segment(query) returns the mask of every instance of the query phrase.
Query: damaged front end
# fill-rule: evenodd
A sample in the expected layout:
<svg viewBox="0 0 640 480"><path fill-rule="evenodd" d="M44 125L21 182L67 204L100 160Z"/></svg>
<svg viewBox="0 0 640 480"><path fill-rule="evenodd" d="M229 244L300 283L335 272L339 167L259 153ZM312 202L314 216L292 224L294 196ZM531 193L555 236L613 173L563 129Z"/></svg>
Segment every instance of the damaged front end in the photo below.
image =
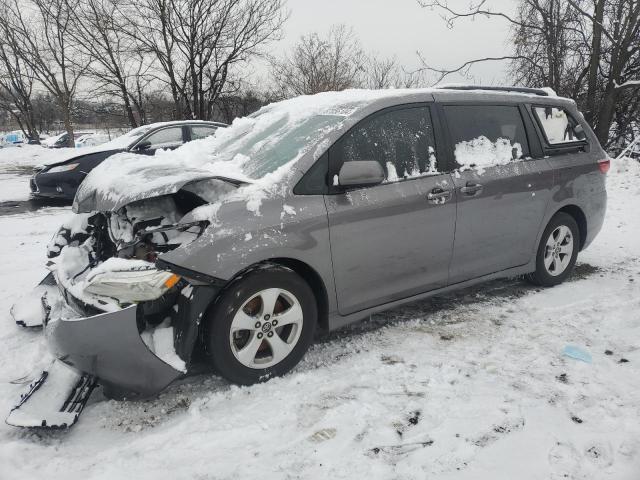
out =
<svg viewBox="0 0 640 480"><path fill-rule="evenodd" d="M161 254L180 248L184 248L201 236L209 226L209 221L192 220L191 211L211 201L196 193L203 190L185 187L174 193L138 200L115 210L76 214L73 219L61 227L48 246L48 267L51 273L36 290L41 296L36 307L13 306L12 311L17 323L30 327L39 323L35 317L40 315L49 349L56 359L80 374L73 381L84 384L85 397L71 424L61 413L70 404L67 398L62 407L54 406L55 415L40 420L38 411L29 413L28 398L40 389L44 380L50 382L57 367L43 373L7 419L7 423L18 426L59 426L49 419L65 418L67 427L75 422L92 388L86 387L97 380L103 387L106 395L112 398L140 398L155 394L189 371L204 313L222 286L159 269L156 262ZM78 392L73 385L66 384L61 390Z"/></svg>

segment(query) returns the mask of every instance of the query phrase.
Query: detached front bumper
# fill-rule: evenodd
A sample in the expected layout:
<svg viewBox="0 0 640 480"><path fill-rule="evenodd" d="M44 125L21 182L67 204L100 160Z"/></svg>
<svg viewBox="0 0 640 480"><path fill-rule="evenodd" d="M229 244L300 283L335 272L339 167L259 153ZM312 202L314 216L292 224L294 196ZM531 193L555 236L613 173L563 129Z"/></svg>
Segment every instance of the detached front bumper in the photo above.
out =
<svg viewBox="0 0 640 480"><path fill-rule="evenodd" d="M114 312L98 313L95 308L89 307L73 297L68 291L61 289L65 304L78 314L78 318L52 317L45 322L44 330L49 349L57 359L79 371L96 377L105 388L105 393L112 398L140 398L155 395L186 373L171 366L150 350L141 337L141 325L145 324L146 315L158 314L150 301L127 307ZM174 334L173 346L176 354L184 363L188 370L197 340L201 322L207 309L220 289L210 285L197 285L182 290L174 303L162 315L170 316Z"/></svg>
<svg viewBox="0 0 640 480"><path fill-rule="evenodd" d="M79 371L96 376L105 387L107 394L119 397L146 397L158 393L176 379L183 375L181 371L174 369L151 352L141 339L137 324L137 306L133 305L116 312L99 314L91 317L67 319L63 318L50 320L45 327L45 335L49 348L56 358Z"/></svg>

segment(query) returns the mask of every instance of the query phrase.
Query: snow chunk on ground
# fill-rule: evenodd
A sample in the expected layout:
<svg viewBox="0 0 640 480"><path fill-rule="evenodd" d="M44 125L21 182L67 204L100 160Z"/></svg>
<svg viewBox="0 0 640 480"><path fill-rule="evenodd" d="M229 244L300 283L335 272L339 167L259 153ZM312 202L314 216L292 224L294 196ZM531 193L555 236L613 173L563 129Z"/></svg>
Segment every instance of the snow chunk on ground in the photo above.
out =
<svg viewBox="0 0 640 480"><path fill-rule="evenodd" d="M41 326L46 315L42 299L45 295L48 304L56 303L60 297L59 289L55 286L49 285L38 285L32 291L28 292L11 307L11 314L17 323L26 327Z"/></svg>
<svg viewBox="0 0 640 480"><path fill-rule="evenodd" d="M465 169L475 168L480 176L486 168L499 165L505 165L522 157L522 149L519 143L512 144L510 140L505 138L500 138L494 143L485 136L481 136L469 141L463 141L456 144L454 153L457 162Z"/></svg>

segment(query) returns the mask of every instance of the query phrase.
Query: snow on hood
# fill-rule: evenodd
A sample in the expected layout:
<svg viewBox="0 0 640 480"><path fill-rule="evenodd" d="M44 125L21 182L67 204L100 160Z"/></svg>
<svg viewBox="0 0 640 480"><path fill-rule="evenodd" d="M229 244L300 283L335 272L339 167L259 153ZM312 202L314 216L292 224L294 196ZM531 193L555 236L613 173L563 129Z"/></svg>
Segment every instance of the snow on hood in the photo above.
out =
<svg viewBox="0 0 640 480"><path fill-rule="evenodd" d="M93 170L80 186L73 207L79 211L98 210L112 210L133 201L174 192L186 183L203 178L226 177L249 183L250 187L240 189L233 199L237 201L239 193L246 193L248 209L259 215L260 200L266 195L284 193L277 185L293 170L295 162L308 152L332 131L341 127L347 117L377 99L420 92L420 90L352 90L322 93L310 96L302 96L268 105L248 117L236 119L229 128L217 130L214 136L191 142L174 151L158 151L155 156L143 159L131 152L113 156ZM324 151L318 151L313 154L318 158Z"/></svg>
<svg viewBox="0 0 640 480"><path fill-rule="evenodd" d="M74 199L73 210L77 213L86 213L94 211L115 211L128 204L140 200L175 193L186 185L203 180L217 178L211 171L178 163L169 159L136 156L134 162L127 154L119 154L95 168L80 186Z"/></svg>

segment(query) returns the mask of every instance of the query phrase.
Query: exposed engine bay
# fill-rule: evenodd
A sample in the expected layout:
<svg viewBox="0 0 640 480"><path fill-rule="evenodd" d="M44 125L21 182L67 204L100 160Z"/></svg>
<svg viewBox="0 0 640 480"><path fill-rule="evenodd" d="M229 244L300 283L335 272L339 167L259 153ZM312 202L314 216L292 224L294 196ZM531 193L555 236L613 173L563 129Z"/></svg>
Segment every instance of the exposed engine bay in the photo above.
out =
<svg viewBox="0 0 640 480"><path fill-rule="evenodd" d="M179 277L169 272L156 269L155 265L158 255L189 244L198 238L210 224L205 220L190 220L189 213L214 199L206 199L206 189L197 183L184 187L176 193L136 201L112 212L95 212L75 215L70 221L63 225L47 247L48 267L54 274L57 282L72 298L66 298L67 303L79 302L82 306L101 311L110 312L134 303L160 299L164 294L181 286ZM221 193L218 185L216 194ZM235 188L229 184L228 189Z"/></svg>
<svg viewBox="0 0 640 480"><path fill-rule="evenodd" d="M176 248L197 238L209 223L205 221L179 223L182 218L194 209L207 203L200 197L186 190L181 190L175 194L141 200L125 206L114 212L101 212L76 215L72 223L63 225L47 247L47 258L56 258L65 246L79 246L92 239L92 267L112 257L141 260L154 262L159 254Z"/></svg>

